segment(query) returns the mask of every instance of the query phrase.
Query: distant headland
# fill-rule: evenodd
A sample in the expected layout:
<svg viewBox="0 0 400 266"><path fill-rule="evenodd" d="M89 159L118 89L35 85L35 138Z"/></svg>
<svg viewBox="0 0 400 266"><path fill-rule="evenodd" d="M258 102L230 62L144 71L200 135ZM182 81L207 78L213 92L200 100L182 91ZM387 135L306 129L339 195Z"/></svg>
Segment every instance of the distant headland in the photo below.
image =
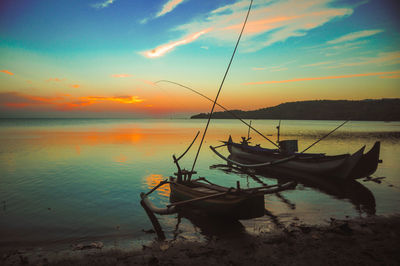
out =
<svg viewBox="0 0 400 266"><path fill-rule="evenodd" d="M280 119L303 120L348 120L371 121L400 121L400 98L389 98L387 99L381 99L351 100L324 100L302 101L282 103L277 106L248 111L235 110L229 111L244 119ZM215 119L232 119L236 118L230 113L225 111L223 112L215 112L212 117ZM191 119L199 119L208 118L209 114L203 113L191 116Z"/></svg>

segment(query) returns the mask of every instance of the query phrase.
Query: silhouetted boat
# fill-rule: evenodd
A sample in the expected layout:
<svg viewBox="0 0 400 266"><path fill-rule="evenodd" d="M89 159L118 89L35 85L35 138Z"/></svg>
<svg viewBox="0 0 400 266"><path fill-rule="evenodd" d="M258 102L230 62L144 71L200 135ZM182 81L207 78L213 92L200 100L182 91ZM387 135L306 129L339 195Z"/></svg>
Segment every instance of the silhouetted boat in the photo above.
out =
<svg viewBox="0 0 400 266"><path fill-rule="evenodd" d="M372 175L376 170L379 162L380 142L376 142L369 152L364 154L365 146L360 149L356 152L352 154L345 154L330 156L320 153L297 153L297 141L288 141L288 146L292 146L292 148L271 149L263 148L258 145L252 146L245 140L240 143L233 142L230 136L228 141L224 142L232 156L230 160L217 151L215 147L210 147L217 155L228 162L241 167L257 169L263 169L272 168L277 171L282 170L290 170L295 175L299 173L304 173L322 177L330 177L342 179L354 179ZM282 141L279 143L286 143Z"/></svg>
<svg viewBox="0 0 400 266"><path fill-rule="evenodd" d="M178 211L181 206L196 208L209 215L216 217L222 217L225 219L249 219L263 216L265 214L264 199L265 194L275 193L295 187L296 182L292 181L288 181L285 183L279 183L275 185L244 189L240 188L238 181L236 188L230 188L214 184L204 178L199 178L191 181L190 177L193 172L182 170L178 166L178 172L175 173L176 177L170 177L169 181L164 181L159 184L169 184L171 193L170 198L171 203L164 208L159 208L153 205L147 198L147 194L142 193L141 197L152 212L158 214L170 214Z"/></svg>

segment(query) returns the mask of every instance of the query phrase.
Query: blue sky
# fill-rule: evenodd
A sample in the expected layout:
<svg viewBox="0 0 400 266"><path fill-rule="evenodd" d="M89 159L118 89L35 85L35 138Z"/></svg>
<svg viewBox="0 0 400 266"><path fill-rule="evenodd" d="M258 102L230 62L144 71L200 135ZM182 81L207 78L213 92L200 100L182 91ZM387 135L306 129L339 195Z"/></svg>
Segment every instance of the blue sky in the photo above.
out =
<svg viewBox="0 0 400 266"><path fill-rule="evenodd" d="M209 103L190 92L170 84L154 84L156 80L165 79L188 85L211 97L215 95L231 54L250 1L207 1L181 0L147 1L115 0L84 1L72 0L47 1L3 0L0 5L0 110L4 115L23 116L34 114L38 116L132 116L161 117L180 116L209 111ZM400 30L398 1L345 1L319 0L305 1L255 1L239 48L221 96L221 103L229 108L249 110L266 107L289 101L321 99L355 99L400 97Z"/></svg>

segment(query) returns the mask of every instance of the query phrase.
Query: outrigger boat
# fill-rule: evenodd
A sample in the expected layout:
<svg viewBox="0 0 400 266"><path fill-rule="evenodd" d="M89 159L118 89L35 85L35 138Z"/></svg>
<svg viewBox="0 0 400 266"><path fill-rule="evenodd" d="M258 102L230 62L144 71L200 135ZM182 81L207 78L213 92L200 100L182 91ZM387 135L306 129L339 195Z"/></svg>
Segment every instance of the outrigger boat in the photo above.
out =
<svg viewBox="0 0 400 266"><path fill-rule="evenodd" d="M190 148L196 139L195 138L192 143L183 154L178 159L173 155L174 162L179 170L167 180L162 181L149 192L140 194L142 206L148 215L160 239L164 239L165 237L159 224L154 214L164 215L176 213L187 208L195 209L199 210L205 214L215 217L219 217L226 220L251 219L265 215L264 195L267 194L277 193L286 190L295 188L298 183L294 181L280 182L274 185L266 185L254 188L241 188L238 180L236 188L222 186L212 183L203 177L192 179L192 176L197 172L185 170L181 168L178 162L186 153ZM149 199L148 196L157 189L167 183L170 187L170 204L163 208L156 207Z"/></svg>
<svg viewBox="0 0 400 266"><path fill-rule="evenodd" d="M262 169L272 168L276 171L282 170L290 171L294 175L301 173L309 174L321 177L327 177L343 179L355 179L365 177L372 174L376 171L378 164L382 161L379 159L380 147L380 141L375 142L371 150L364 154L365 145L353 154L344 154L329 156L323 153L301 153L297 152L297 140L287 140L279 142L279 149L273 149L263 148L259 145L250 145L247 139L243 138L241 143L234 143L230 135L228 141L222 142L225 144L218 147L226 146L230 154L229 158L224 156L216 150L217 147L209 146L219 157L232 164L245 168Z"/></svg>
<svg viewBox="0 0 400 266"><path fill-rule="evenodd" d="M246 23L253 1L251 1L243 27L238 39L236 45L215 99L211 110L210 115L191 170L181 169L178 161L186 154L193 144L198 136L199 132L184 153L178 158L173 155L174 162L179 170L167 180L162 181L149 192L140 194L141 200L141 204L148 215L158 235L159 239L165 238L160 225L154 214L169 214L177 212L186 205L197 209L208 215L223 217L225 219L248 219L262 216L265 214L264 195L278 192L295 187L297 183L293 181L289 181L283 184L279 183L275 185L243 189L238 181L236 188L230 187L225 187L214 184L202 177L195 179L191 179L196 173L194 169L206 132L220 92L234 56ZM169 183L171 192L170 197L171 203L163 208L158 208L149 200L148 195L160 187Z"/></svg>

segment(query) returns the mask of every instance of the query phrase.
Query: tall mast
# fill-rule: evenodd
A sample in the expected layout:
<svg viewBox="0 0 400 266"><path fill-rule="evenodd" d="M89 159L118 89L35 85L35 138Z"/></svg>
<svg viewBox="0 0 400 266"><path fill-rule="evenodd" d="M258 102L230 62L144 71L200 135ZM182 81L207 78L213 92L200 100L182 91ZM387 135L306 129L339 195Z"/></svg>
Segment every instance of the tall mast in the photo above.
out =
<svg viewBox="0 0 400 266"><path fill-rule="evenodd" d="M243 32L249 16L250 11L252 6L253 0L251 0L247 13L244 23L237 41L232 55L227 68L224 75L218 91L212 106L208 119L205 129L203 133L201 141L194 160L191 171L193 172L203 143L209 124L216 104L220 93L227 75L229 70L235 54L241 38Z"/></svg>

